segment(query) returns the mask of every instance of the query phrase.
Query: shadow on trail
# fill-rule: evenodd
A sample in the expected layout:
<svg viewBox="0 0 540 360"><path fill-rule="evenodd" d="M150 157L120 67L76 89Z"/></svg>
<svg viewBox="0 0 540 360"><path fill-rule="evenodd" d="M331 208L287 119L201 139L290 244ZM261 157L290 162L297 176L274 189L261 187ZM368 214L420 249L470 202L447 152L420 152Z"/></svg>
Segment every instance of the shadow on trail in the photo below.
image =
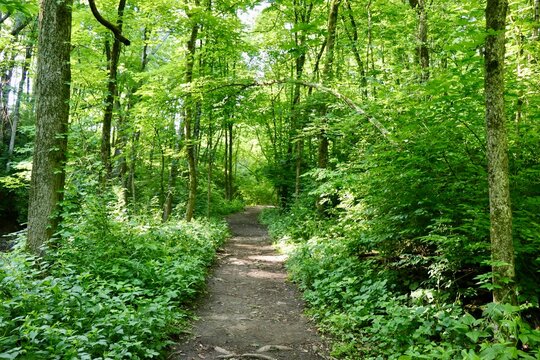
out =
<svg viewBox="0 0 540 360"><path fill-rule="evenodd" d="M294 285L286 281L287 276L283 264L285 256L277 254L272 246L266 230L256 219L263 207L249 207L245 211L232 215L227 218L233 236L220 252L218 262L208 282L208 293L197 312L198 319L194 325L191 336L183 343L177 344L169 358L186 360L201 359L252 359L301 360L328 359L326 347L312 326L302 315L303 306L299 294Z"/></svg>

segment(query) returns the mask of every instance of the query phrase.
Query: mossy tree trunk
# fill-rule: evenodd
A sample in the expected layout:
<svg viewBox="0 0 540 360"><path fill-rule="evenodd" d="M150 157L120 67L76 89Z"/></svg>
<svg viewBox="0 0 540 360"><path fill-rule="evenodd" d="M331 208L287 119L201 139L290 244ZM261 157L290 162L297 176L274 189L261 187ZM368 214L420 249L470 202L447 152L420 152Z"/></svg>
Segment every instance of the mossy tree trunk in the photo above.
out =
<svg viewBox="0 0 540 360"><path fill-rule="evenodd" d="M65 167L67 147L67 131L68 125L71 73L70 68L72 0L41 0L40 5L38 50L37 58L36 99L36 132L30 190L28 218L28 240L27 245L30 251L40 255L43 244L50 238L57 228L60 219L59 205L62 200L65 181Z"/></svg>
<svg viewBox="0 0 540 360"><path fill-rule="evenodd" d="M485 42L485 94L487 141L488 173L491 227L490 228L493 280L494 284L493 297L494 302L515 302L515 289L514 280L515 276L514 255L514 250L512 234L512 216L510 200L509 181L508 147L504 100L504 70L506 17L508 9L508 0L488 0L486 10L486 26L487 36Z"/></svg>

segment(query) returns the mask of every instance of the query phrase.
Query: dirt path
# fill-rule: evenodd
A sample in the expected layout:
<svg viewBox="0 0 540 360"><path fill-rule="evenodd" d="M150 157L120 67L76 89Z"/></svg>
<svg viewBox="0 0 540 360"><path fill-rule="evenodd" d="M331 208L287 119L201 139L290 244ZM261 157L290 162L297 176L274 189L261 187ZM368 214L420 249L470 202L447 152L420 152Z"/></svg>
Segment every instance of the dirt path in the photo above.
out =
<svg viewBox="0 0 540 360"><path fill-rule="evenodd" d="M272 247L265 228L257 223L257 217L261 210L261 207L250 207L243 212L230 216L228 220L233 236L220 252L218 262L208 283L208 293L197 312L199 318L195 323L190 338L176 346L170 358L186 360L203 359L256 359L305 360L328 359L324 344L312 326L302 315L302 304L299 294L293 285L286 281L286 273L283 266L284 257L276 253Z"/></svg>

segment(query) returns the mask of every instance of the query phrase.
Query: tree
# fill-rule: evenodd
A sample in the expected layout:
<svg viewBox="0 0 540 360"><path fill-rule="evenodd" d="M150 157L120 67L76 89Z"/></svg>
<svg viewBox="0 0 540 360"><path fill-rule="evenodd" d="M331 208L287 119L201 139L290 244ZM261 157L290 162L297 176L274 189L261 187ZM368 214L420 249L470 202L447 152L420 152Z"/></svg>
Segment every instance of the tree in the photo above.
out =
<svg viewBox="0 0 540 360"><path fill-rule="evenodd" d="M104 180L110 176L111 170L110 154L111 150L111 136L112 120L114 107L118 97L118 89L117 82L118 68L121 49L121 42L129 46L131 42L122 35L123 20L123 16L126 4L126 0L120 0L118 5L117 14L117 25L115 26L103 18L98 11L94 0L90 0L89 3L91 10L96 20L113 32L115 36L112 49L107 39L105 44L108 68L108 82L103 121L101 147L101 157L105 173Z"/></svg>
<svg viewBox="0 0 540 360"><path fill-rule="evenodd" d="M192 132L193 122L195 115L195 108L192 95L188 92L185 101L185 112L184 127L185 149L188 163L189 179L188 198L185 217L187 221L191 221L195 207L197 191L197 172L195 154L195 146ZM185 71L185 83L190 87L193 80L193 69L195 61L196 43L199 27L197 20L193 20L194 22L191 28L190 37L187 43L187 51ZM194 5L199 6L198 0L196 0Z"/></svg>
<svg viewBox="0 0 540 360"><path fill-rule="evenodd" d="M43 0L40 4L38 49L37 58L36 99L36 132L30 189L28 217L28 249L35 254L40 254L43 244L50 238L57 228L60 220L59 207L62 200L65 181L65 165L67 157L67 132L68 126L71 72L70 67L72 0Z"/></svg>
<svg viewBox="0 0 540 360"><path fill-rule="evenodd" d="M424 0L409 0L410 6L417 12L418 18L418 26L417 41L416 54L417 60L421 68L421 81L427 81L429 77L429 68L430 64L429 55L429 50L427 45L428 35L428 30L427 15Z"/></svg>
<svg viewBox="0 0 540 360"><path fill-rule="evenodd" d="M486 8L486 26L487 36L485 42L485 95L487 142L488 174L490 209L490 230L493 278L494 285L493 296L494 302L515 302L515 281L514 250L512 232L512 218L509 185L508 144L506 126L504 98L504 80L505 32L508 4L507 0L488 0Z"/></svg>

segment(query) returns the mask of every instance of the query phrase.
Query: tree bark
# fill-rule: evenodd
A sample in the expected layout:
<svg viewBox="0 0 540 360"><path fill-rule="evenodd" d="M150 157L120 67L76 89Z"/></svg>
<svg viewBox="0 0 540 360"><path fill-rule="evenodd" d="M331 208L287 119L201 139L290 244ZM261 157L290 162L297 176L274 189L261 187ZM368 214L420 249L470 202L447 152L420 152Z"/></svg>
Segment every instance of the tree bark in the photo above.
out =
<svg viewBox="0 0 540 360"><path fill-rule="evenodd" d="M163 209L162 220L164 222L168 221L172 211L173 200L176 186L176 182L178 175L178 159L176 155L172 160L171 165L168 181L166 197L164 203ZM181 122L176 130L175 128L176 133L174 149L177 155L180 151L182 136L181 130L183 126Z"/></svg>
<svg viewBox="0 0 540 360"><path fill-rule="evenodd" d="M65 181L65 167L67 147L67 132L68 124L71 74L70 67L72 0L41 0L40 5L38 50L37 58L36 99L36 132L30 190L28 217L28 235L27 246L29 250L35 254L41 254L43 244L49 239L56 230L60 220L59 207L62 200Z"/></svg>
<svg viewBox="0 0 540 360"><path fill-rule="evenodd" d="M508 0L488 0L486 10L486 28L487 34L485 42L485 94L487 141L488 175L490 210L490 230L493 279L494 286L493 295L493 302L515 302L515 283L514 250L512 234L512 216L510 200L509 181L508 147L504 100L504 68L505 46L505 30L508 7Z"/></svg>
<svg viewBox="0 0 540 360"><path fill-rule="evenodd" d="M354 17L350 1L346 0L348 20L351 26L351 35L347 30L347 34L351 43L352 51L360 73L362 93L365 98L367 98L367 85L366 70L365 66L358 49L358 29L356 21ZM344 24L346 21L345 15L342 15Z"/></svg>
<svg viewBox="0 0 540 360"><path fill-rule="evenodd" d="M234 129L234 124L231 118L227 125L228 127L228 137L229 135L228 144L229 148L227 152L228 156L228 162L227 160L228 168L228 182L227 180L228 187L227 191L228 195L228 200L232 200L234 195L233 192L233 178L234 180L233 171L233 161L234 133L233 135Z"/></svg>
<svg viewBox="0 0 540 360"><path fill-rule="evenodd" d="M114 35L115 39L123 43L127 46L130 46L130 41L122 35L122 30L121 25L116 26L111 23L102 17L97 8L94 0L88 0L91 11L97 21L105 27L109 29ZM124 2L123 7L125 7L125 0L120 0ZM118 19L121 21L121 17ZM120 4L119 7L120 9Z"/></svg>
<svg viewBox="0 0 540 360"><path fill-rule="evenodd" d="M26 48L25 56L25 60L23 64L22 69L21 79L18 86L17 93L17 97L12 115L11 132L10 140L8 150L6 170L9 172L11 159L13 155L14 151L18 125L20 117L20 107L22 99L24 92L24 85L26 81L32 55L33 45L29 43Z"/></svg>
<svg viewBox="0 0 540 360"><path fill-rule="evenodd" d="M121 43L117 36L115 37L112 48L109 47L108 42L106 42L106 49L108 65L108 82L102 129L101 152L101 156L105 174L103 177L104 180L110 178L112 167L110 158L111 156L111 134L114 105L118 95L117 80L118 67L121 48ZM126 0L120 0L118 7L118 15L117 26L116 28L119 32L121 34L123 22L123 15L126 3Z"/></svg>
<svg viewBox="0 0 540 360"><path fill-rule="evenodd" d="M293 141L293 137L297 137L294 143L294 159L295 187L294 194L297 199L300 192L300 183L302 170L303 140L300 133L303 125L303 115L298 113L298 109L301 98L301 89L302 87L300 83L294 83L293 99L291 107L291 136L289 140L289 144ZM295 32L295 41L296 47L301 50L295 61L295 77L297 81L302 81L306 59L306 51L305 49L307 37L306 31L304 29L301 33ZM313 2L310 2L308 8L296 6L294 7L296 24L300 23L304 25L308 25L310 21L313 6Z"/></svg>
<svg viewBox="0 0 540 360"><path fill-rule="evenodd" d="M7 68L5 71L2 71L0 82L0 149L4 150L3 149L4 143L4 135L6 127L9 122L10 113L9 108L9 97L11 93L12 89L11 82L15 65L15 59L18 54L16 51L12 50L13 51L9 54L9 58Z"/></svg>
<svg viewBox="0 0 540 360"><path fill-rule="evenodd" d="M185 114L184 129L185 147L188 164L189 178L188 198L185 218L187 222L191 221L195 210L197 190L197 172L195 154L195 146L192 134L192 123L195 116L194 112L195 112L192 95L189 91L185 98ZM186 67L185 74L185 83L191 85L193 78L193 69L195 60L196 44L199 28L199 23L194 23L191 29L191 33L187 45ZM195 5L199 5L197 0Z"/></svg>
<svg viewBox="0 0 540 360"><path fill-rule="evenodd" d="M326 50L325 65L323 71L323 82L328 83L332 81L333 77L333 67L335 47L336 34L338 15L339 7L341 3L341 0L332 0L328 18L326 44ZM318 168L325 168L328 166L329 150L329 142L325 127L326 123L325 121L320 131L319 137L318 154Z"/></svg>
<svg viewBox="0 0 540 360"><path fill-rule="evenodd" d="M326 47L326 51L325 66L323 70L323 80L327 82L332 80L334 76L333 72L333 68L336 37L337 24L339 7L341 3L341 0L332 0L328 19L327 30Z"/></svg>
<svg viewBox="0 0 540 360"><path fill-rule="evenodd" d="M534 18L533 16L534 21L533 36L534 40L539 40L539 31L540 13L540 0L534 0Z"/></svg>
<svg viewBox="0 0 540 360"><path fill-rule="evenodd" d="M422 83L428 80L430 75L429 66L430 68L430 57L428 45L428 28L427 15L425 7L425 0L409 0L411 7L416 11L418 18L418 27L417 38L416 55L418 63L421 69L421 75L420 77Z"/></svg>

